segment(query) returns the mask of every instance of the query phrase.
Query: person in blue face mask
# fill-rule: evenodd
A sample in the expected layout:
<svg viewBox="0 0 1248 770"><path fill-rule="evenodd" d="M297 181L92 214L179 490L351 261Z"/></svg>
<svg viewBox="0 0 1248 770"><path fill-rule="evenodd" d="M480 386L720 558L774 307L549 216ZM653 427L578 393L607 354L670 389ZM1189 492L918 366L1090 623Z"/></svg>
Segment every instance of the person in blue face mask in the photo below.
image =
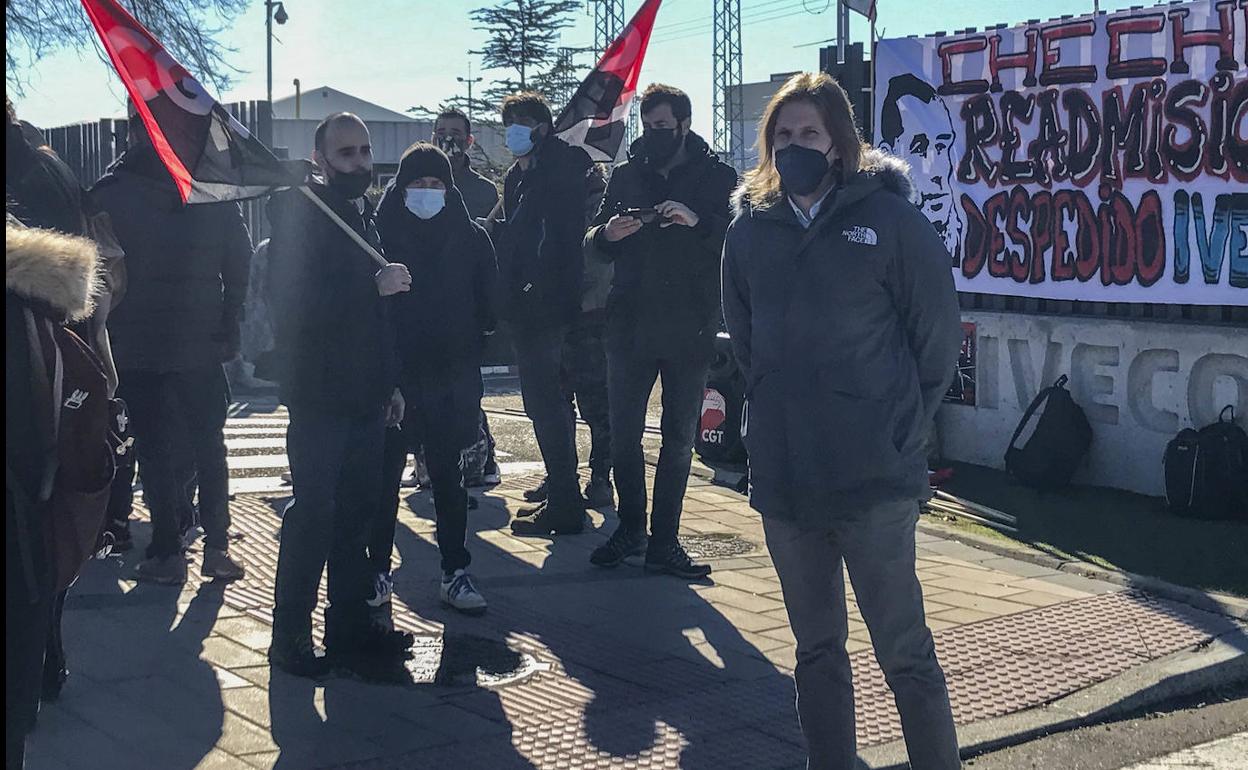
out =
<svg viewBox="0 0 1248 770"><path fill-rule="evenodd" d="M397 174L378 206L378 230L387 257L406 266L412 275L412 291L395 297L391 309L398 343L400 388L408 409L400 426L389 431L386 444L382 502L369 539L369 557L376 576L373 604L382 605L389 597L389 576L401 479L407 453L423 447L432 485L437 521L437 540L441 556L441 601L447 606L472 615L486 611L487 604L467 571L471 558L466 546L468 500L460 458L463 450L476 442L482 394L480 370L486 337L495 329L492 301L496 280L495 254L488 234L472 220L453 179L450 161L439 148L423 142L411 146L402 157Z"/></svg>
<svg viewBox="0 0 1248 770"><path fill-rule="evenodd" d="M585 504L579 488L574 410L564 377L566 338L581 314L585 280L583 240L588 224L595 213L605 185L601 174L583 149L570 146L554 135L550 107L539 94L520 93L507 97L502 106L502 121L506 129L506 143L516 160L505 176L503 197L490 222L498 254L500 314L510 324L526 414L532 421L547 473L543 504L530 517L512 522L512 532L521 535L579 534L584 528Z"/></svg>
<svg viewBox="0 0 1248 770"><path fill-rule="evenodd" d="M858 605L899 712L911 766L917 770L953 770L959 767L959 749L945 680L924 615L923 597L915 571L915 531L920 502L929 496L925 438L953 374L960 346L959 308L945 243L912 201L908 167L901 159L862 145L847 94L829 75L805 73L790 78L767 106L760 128L759 165L745 176L725 243L722 277L722 306L735 355L747 384L742 432L750 455L750 505L759 512L797 644L795 673L799 715L812 770L849 770L856 766L854 700L846 638L846 595L842 564L851 577Z"/></svg>

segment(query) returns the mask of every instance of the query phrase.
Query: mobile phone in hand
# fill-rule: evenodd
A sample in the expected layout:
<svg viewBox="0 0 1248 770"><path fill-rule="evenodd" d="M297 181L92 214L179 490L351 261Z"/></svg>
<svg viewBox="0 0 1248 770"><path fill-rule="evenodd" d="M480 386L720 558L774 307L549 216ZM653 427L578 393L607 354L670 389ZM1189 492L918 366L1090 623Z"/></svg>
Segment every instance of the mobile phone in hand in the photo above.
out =
<svg viewBox="0 0 1248 770"><path fill-rule="evenodd" d="M655 208L630 208L621 212L620 216L634 218L639 220L644 224L649 224L657 220L665 220L666 218L659 214Z"/></svg>

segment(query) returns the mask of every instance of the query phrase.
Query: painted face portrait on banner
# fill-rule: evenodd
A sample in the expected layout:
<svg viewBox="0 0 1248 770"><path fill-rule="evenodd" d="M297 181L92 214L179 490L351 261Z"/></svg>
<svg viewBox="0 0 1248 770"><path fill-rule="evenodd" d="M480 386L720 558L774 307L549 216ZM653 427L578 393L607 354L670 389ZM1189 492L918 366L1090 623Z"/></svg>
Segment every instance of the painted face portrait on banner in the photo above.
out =
<svg viewBox="0 0 1248 770"><path fill-rule="evenodd" d="M1159 304L1248 306L1248 14L1242 0L1197 0L1115 12L878 41L873 64L876 144L910 163L915 201L950 250L956 287L963 292L1038 299Z"/></svg>
<svg viewBox="0 0 1248 770"><path fill-rule="evenodd" d="M916 203L942 238L953 259L953 266L960 264L961 242L964 227L954 193L954 170L953 149L957 137L948 107L932 86L909 72L890 78L881 111L880 134L880 147L909 162L916 191Z"/></svg>

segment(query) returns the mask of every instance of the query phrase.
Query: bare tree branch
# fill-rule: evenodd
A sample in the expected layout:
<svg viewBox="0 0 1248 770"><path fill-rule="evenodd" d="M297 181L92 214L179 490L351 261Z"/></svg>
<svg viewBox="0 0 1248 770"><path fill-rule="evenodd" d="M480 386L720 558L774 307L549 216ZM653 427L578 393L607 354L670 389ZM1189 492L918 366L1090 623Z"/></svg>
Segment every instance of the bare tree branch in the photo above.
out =
<svg viewBox="0 0 1248 770"><path fill-rule="evenodd" d="M219 93L226 90L239 70L228 64L227 56L235 52L216 38L247 6L249 0L127 0L127 9L199 80ZM6 0L6 85L20 93L29 76L29 68L45 56L59 49L93 47L102 59L106 58L95 33L78 0Z"/></svg>

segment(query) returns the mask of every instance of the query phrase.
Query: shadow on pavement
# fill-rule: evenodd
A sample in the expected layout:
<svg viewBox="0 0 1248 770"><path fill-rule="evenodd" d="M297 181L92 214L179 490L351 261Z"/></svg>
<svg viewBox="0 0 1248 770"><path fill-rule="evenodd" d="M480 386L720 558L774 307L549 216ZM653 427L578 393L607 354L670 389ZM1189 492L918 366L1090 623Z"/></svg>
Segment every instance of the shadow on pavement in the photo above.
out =
<svg viewBox="0 0 1248 770"><path fill-rule="evenodd" d="M58 702L44 706L28 752L28 769L55 766L113 767L140 766L180 769L196 768L222 739L225 720L220 684L212 664L201 658L224 601L222 586L205 583L183 608L181 588L138 584L125 593L118 581L129 576L142 551L137 547L124 562L116 557L91 565L87 574L70 591L65 619L66 652L71 676ZM136 542L146 542L147 524L136 525Z"/></svg>
<svg viewBox="0 0 1248 770"><path fill-rule="evenodd" d="M502 733L478 743L418 752L395 760L394 766L435 766L441 758L463 766L516 767L555 767L560 760L664 759L666 766L694 769L732 767L789 768L805 760L794 712L792 679L774 667L694 586L674 578L649 576L629 564L607 571L588 564L589 552L607 536L605 530L535 542L518 540L505 533L510 516L505 498L487 494L470 514L468 547L474 559L471 569L491 606L485 616L469 619L439 605L437 597L438 552L434 544L401 525L395 543L403 561L395 576L396 595L419 616L444 623L448 637L503 640L511 650L537 658L542 669L530 676L445 699L504 727ZM426 494L411 495L406 502L422 518L432 520L432 505ZM525 548L527 543L549 544L549 555Z"/></svg>

